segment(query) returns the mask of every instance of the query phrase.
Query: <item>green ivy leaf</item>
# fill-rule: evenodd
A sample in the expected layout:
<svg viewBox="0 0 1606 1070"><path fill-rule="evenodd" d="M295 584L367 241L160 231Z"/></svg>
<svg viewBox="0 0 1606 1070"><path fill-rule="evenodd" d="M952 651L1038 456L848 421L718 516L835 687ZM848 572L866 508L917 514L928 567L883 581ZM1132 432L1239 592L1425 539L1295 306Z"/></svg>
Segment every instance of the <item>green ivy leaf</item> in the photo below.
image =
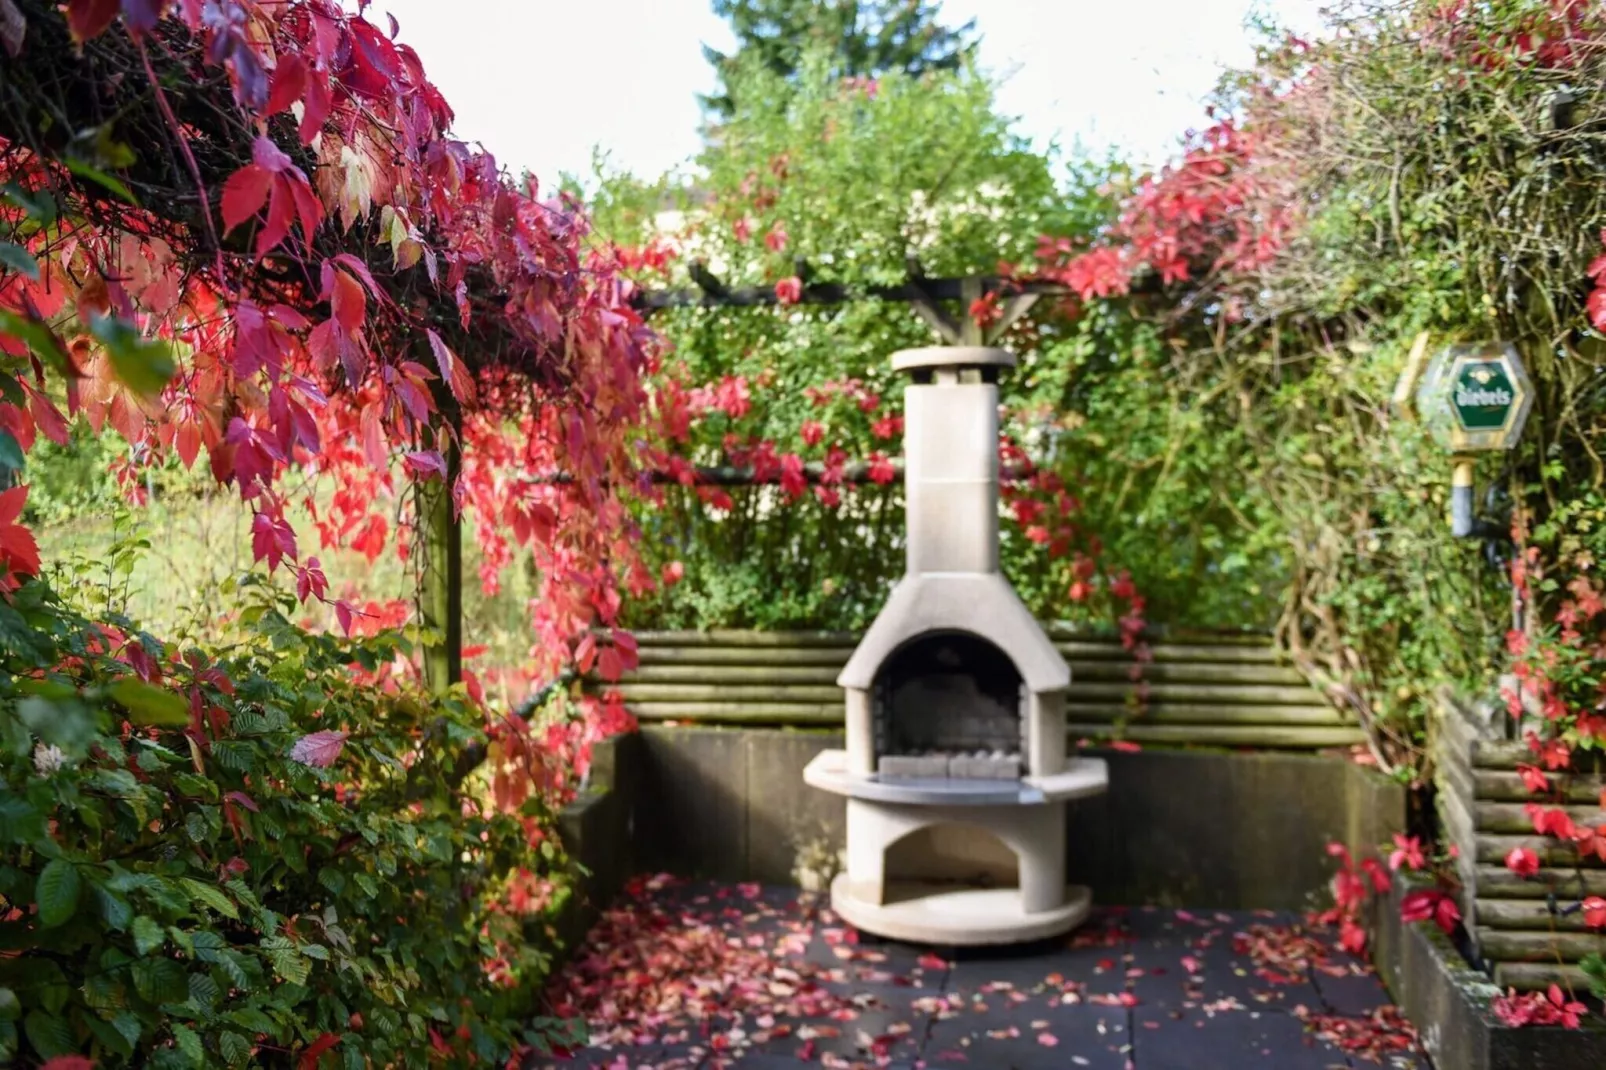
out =
<svg viewBox="0 0 1606 1070"><path fill-rule="evenodd" d="M219 1050L228 1066L234 1066L241 1065L249 1058L252 1046L251 1042L244 1037L237 1033L225 1031L219 1035L218 1040Z"/></svg>
<svg viewBox="0 0 1606 1070"><path fill-rule="evenodd" d="M91 1031L102 1045L116 1054L125 1058L132 1056L134 1052L134 1043L137 1039L137 1035L132 1039L128 1038L114 1023L93 1017L87 1017L87 1023Z"/></svg>
<svg viewBox="0 0 1606 1070"><path fill-rule="evenodd" d="M73 864L60 858L51 860L40 872L35 887L35 899L38 905L38 916L42 928L52 928L62 925L72 917L76 910L81 888L80 876Z"/></svg>
<svg viewBox="0 0 1606 1070"><path fill-rule="evenodd" d="M125 1038L131 1049L138 1044L143 1032L142 1024L138 1016L130 1011L125 1011L116 1015L112 1020L113 1026L121 1036Z"/></svg>
<svg viewBox="0 0 1606 1070"><path fill-rule="evenodd" d="M100 885L92 885L93 891L102 917L108 927L114 931L121 932L127 929L133 918L132 908L126 900Z"/></svg>
<svg viewBox="0 0 1606 1070"><path fill-rule="evenodd" d="M70 1027L64 1019L41 1010L36 1010L28 1014L24 1024L24 1033L38 1056L46 1059L75 1053L77 1048Z"/></svg>
<svg viewBox="0 0 1606 1070"><path fill-rule="evenodd" d="M261 941L261 947L268 957L276 974L293 985L304 985L310 975L311 964L287 938L275 936L266 938Z"/></svg>
<svg viewBox="0 0 1606 1070"><path fill-rule="evenodd" d="M142 998L154 1004L185 1001L188 997L187 975L176 961L169 959L144 959L135 962L132 969L136 990Z"/></svg>
<svg viewBox="0 0 1606 1070"><path fill-rule="evenodd" d="M199 1066L204 1062L205 1052L200 1037L194 1030L187 1026L175 1023L171 1027L179 1051L188 1058L192 1066Z"/></svg>
<svg viewBox="0 0 1606 1070"><path fill-rule="evenodd" d="M169 346L165 342L144 338L132 324L116 317L96 316L89 323L91 333L102 342L116 377L137 394L149 397L159 394L176 372L176 366Z"/></svg>
<svg viewBox="0 0 1606 1070"><path fill-rule="evenodd" d="M57 372L66 373L71 369L67 352L60 339L48 325L0 307L0 333L22 340L42 360L47 361Z"/></svg>
<svg viewBox="0 0 1606 1070"><path fill-rule="evenodd" d="M14 471L24 468L25 458L22 449L16 438L8 431L0 430L0 468L7 468Z"/></svg>
<svg viewBox="0 0 1606 1070"><path fill-rule="evenodd" d="M17 184L9 182L0 187L0 198L20 208L29 219L47 226L56 220L56 205L54 200L42 191L37 194L30 193Z"/></svg>
<svg viewBox="0 0 1606 1070"><path fill-rule="evenodd" d="M12 843L25 842L43 837L45 828L43 815L27 800L16 796L0 798L0 842Z"/></svg>
<svg viewBox="0 0 1606 1070"><path fill-rule="evenodd" d="M197 901L230 918L237 920L239 916L237 907L223 892L216 888L188 878L184 878L180 881L189 893L192 901Z"/></svg>
<svg viewBox="0 0 1606 1070"><path fill-rule="evenodd" d="M119 972L110 971L89 976L85 979L82 989L85 1004L98 1011L113 1011L125 1009L128 1005L127 988Z"/></svg>
<svg viewBox="0 0 1606 1070"><path fill-rule="evenodd" d="M1599 952L1591 952L1582 959L1579 964L1581 969L1588 978L1591 994L1600 999L1606 1000L1606 957Z"/></svg>
<svg viewBox="0 0 1606 1070"><path fill-rule="evenodd" d="M0 1021L9 1022L19 1020L21 1016L20 1002L12 989L0 986Z"/></svg>
<svg viewBox="0 0 1606 1070"><path fill-rule="evenodd" d="M0 263L36 282L40 277L37 261L25 248L10 242L0 241Z"/></svg>
<svg viewBox="0 0 1606 1070"><path fill-rule="evenodd" d="M165 941L165 933L162 926L152 918L141 916L134 920L132 926L132 934L136 951L143 956L162 946Z"/></svg>
<svg viewBox="0 0 1606 1070"><path fill-rule="evenodd" d="M221 997L221 989L212 977L203 973L191 973L188 979L190 1001L198 1008L204 1011L210 1011L218 1002Z"/></svg>
<svg viewBox="0 0 1606 1070"><path fill-rule="evenodd" d="M131 722L142 726L183 727L189 723L189 707L187 702L178 695L147 683L132 676L125 676L113 683L107 690L112 699L129 711Z"/></svg>
<svg viewBox="0 0 1606 1070"><path fill-rule="evenodd" d="M220 954L216 961L216 965L223 973L232 987L241 991L248 991L252 988L250 978L243 964L243 957L237 952L230 951Z"/></svg>
<svg viewBox="0 0 1606 1070"><path fill-rule="evenodd" d="M132 192L123 182L79 157L69 157L65 162L71 173L94 182L128 203L138 205L138 201Z"/></svg>

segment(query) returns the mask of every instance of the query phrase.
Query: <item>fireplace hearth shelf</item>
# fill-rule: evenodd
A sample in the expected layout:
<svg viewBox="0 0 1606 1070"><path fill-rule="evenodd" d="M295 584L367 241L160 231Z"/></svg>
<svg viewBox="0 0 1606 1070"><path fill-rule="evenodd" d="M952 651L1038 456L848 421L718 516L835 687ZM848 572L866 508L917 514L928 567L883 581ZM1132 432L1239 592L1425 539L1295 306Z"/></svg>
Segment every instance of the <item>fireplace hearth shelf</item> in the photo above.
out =
<svg viewBox="0 0 1606 1070"><path fill-rule="evenodd" d="M958 945L1020 942L1055 935L1080 924L1091 905L1086 888L1065 885L1066 803L1107 790L1107 768L1100 759L1066 758L1065 696L1071 674L1063 658L998 568L998 375L1015 364L1011 353L993 348L933 347L894 354L893 366L913 376L905 392L906 572L836 680L845 691L846 749L821 753L804 771L807 784L847 798L847 867L832 885L833 909L853 926L892 938Z"/></svg>
<svg viewBox="0 0 1606 1070"><path fill-rule="evenodd" d="M958 804L980 806L1039 805L1101 795L1107 790L1107 765L1102 759L1081 758L1068 761L1062 772L1042 777L1030 777L1002 780L985 780L958 778L884 778L877 774L862 775L850 772L846 750L826 750L817 755L804 770L805 782L816 788L847 797L894 803L943 805Z"/></svg>

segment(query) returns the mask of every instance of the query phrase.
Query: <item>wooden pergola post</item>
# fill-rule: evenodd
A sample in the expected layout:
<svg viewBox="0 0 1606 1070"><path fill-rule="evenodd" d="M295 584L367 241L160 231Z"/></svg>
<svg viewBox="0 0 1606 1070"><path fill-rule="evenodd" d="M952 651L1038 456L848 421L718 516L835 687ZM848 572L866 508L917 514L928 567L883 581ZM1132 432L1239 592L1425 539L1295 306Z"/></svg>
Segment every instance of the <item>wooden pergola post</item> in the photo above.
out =
<svg viewBox="0 0 1606 1070"><path fill-rule="evenodd" d="M440 697L462 679L462 554L461 523L454 506L452 492L461 470L461 416L454 404L442 407L451 428L450 441L440 449L446 463L446 478L417 483L417 506L423 555L420 579L420 607L423 626L434 635L423 651L423 665L426 683L432 693Z"/></svg>

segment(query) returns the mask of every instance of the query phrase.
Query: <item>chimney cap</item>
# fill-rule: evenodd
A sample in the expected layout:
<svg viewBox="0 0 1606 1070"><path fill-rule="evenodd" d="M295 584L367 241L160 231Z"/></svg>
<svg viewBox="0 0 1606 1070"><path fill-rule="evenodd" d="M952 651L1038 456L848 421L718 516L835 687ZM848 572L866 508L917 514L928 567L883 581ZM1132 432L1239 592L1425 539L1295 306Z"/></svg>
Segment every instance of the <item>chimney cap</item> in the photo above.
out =
<svg viewBox="0 0 1606 1070"><path fill-rule="evenodd" d="M931 346L902 350L892 355L892 368L897 371L937 368L981 368L985 367L1014 368L1017 362L1014 354L1001 348L962 346Z"/></svg>

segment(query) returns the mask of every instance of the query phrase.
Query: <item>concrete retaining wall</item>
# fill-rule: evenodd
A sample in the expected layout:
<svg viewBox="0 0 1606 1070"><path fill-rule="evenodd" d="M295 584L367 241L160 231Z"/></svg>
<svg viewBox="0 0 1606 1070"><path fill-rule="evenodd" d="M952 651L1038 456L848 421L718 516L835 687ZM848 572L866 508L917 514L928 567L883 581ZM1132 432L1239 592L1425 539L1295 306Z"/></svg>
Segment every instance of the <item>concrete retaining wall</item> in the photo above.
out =
<svg viewBox="0 0 1606 1070"><path fill-rule="evenodd" d="M1341 759L1301 754L1147 750L1136 753L1092 751L1110 762L1110 794L1070 806L1069 877L1092 886L1098 902L1184 905L1202 908L1299 908L1331 877L1325 843L1335 839L1369 852L1405 826L1404 788ZM802 769L821 749L843 746L838 732L655 726L642 729L637 746L624 749L618 775L631 781L637 798L630 846L637 869L711 878L789 884L800 880L800 861L832 855L842 844L844 801L803 784Z"/></svg>

